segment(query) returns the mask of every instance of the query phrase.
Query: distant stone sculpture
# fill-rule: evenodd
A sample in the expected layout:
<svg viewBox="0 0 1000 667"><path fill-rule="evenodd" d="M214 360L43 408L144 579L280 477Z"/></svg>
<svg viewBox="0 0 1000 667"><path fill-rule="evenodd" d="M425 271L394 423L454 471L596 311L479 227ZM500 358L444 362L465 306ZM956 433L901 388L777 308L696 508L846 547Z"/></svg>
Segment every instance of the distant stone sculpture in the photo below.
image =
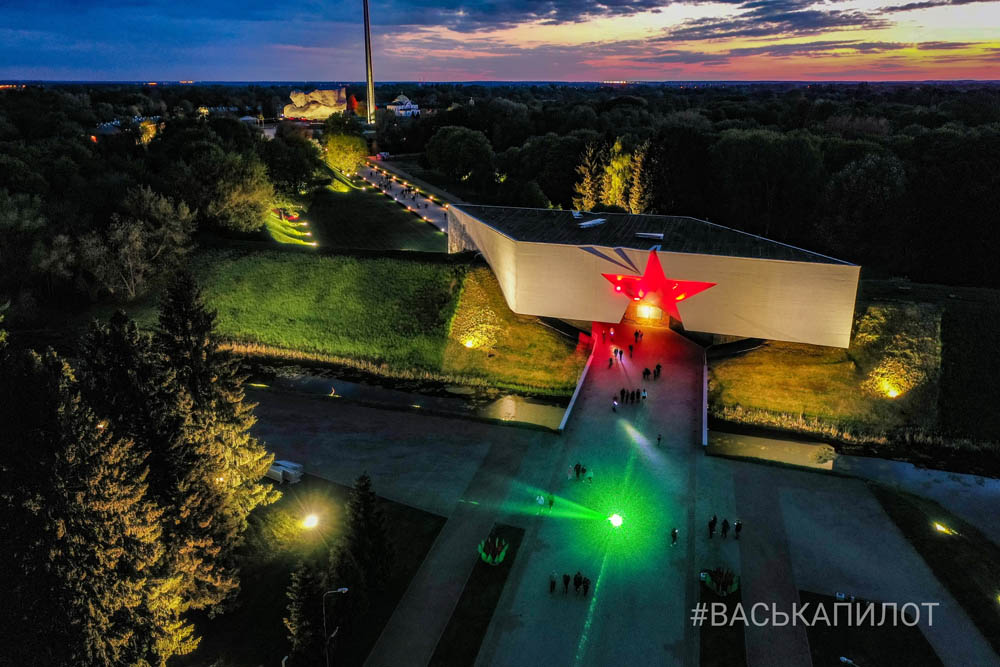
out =
<svg viewBox="0 0 1000 667"><path fill-rule="evenodd" d="M283 110L284 117L289 118L316 120L324 120L332 114L345 111L347 107L346 88L342 88L334 90L315 90L309 93L296 90L290 93L291 104L286 105Z"/></svg>

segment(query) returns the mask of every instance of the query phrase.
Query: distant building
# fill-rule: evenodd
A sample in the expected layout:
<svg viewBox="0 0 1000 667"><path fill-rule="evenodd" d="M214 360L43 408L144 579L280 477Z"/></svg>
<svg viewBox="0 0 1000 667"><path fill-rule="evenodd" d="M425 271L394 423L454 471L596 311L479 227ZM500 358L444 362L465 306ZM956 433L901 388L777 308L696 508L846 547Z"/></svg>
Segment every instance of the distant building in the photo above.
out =
<svg viewBox="0 0 1000 667"><path fill-rule="evenodd" d="M420 110L418 105L414 103L404 95L401 94L385 107L395 115L407 117L420 115Z"/></svg>

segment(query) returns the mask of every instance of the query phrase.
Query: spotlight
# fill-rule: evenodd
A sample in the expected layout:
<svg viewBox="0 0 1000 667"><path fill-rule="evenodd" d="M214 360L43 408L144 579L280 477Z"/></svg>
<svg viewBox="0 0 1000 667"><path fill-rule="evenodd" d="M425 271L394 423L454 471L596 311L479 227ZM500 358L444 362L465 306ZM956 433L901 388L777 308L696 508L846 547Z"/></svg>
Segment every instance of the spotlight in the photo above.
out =
<svg viewBox="0 0 1000 667"><path fill-rule="evenodd" d="M318 516L314 514L309 514L303 519L302 524L303 527L309 529L313 528L317 526L319 522Z"/></svg>
<svg viewBox="0 0 1000 667"><path fill-rule="evenodd" d="M608 519L612 526L616 528L620 527L623 522L623 518L618 514L616 513L611 515Z"/></svg>

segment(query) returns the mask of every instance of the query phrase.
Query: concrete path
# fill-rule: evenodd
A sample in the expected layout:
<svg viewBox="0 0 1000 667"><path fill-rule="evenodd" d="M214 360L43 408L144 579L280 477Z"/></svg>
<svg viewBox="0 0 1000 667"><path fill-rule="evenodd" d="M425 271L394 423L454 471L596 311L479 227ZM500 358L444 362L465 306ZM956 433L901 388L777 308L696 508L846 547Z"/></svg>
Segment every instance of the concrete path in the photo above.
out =
<svg viewBox="0 0 1000 667"><path fill-rule="evenodd" d="M798 588L793 573L783 518L777 489L757 470L741 470L734 476L736 506L744 525L754 526L755 530L747 531L739 541L741 562L742 602L746 610L753 604L764 603L789 615L799 602ZM773 626L757 626L750 624L745 629L747 664L756 667L810 667L812 660L805 628L799 625ZM755 528L767 527L766 532Z"/></svg>
<svg viewBox="0 0 1000 667"><path fill-rule="evenodd" d="M449 203L460 205L466 202L452 193L447 191L413 175L401 167L399 163L393 160L376 160L372 157L368 157L366 162L372 166L379 166L416 185L422 189L443 200ZM416 158L420 154L411 154Z"/></svg>
<svg viewBox="0 0 1000 667"><path fill-rule="evenodd" d="M647 330L642 344L625 337L634 327L617 327L616 342L626 348L625 360L607 368L611 340L599 341L595 361L564 436L560 453L549 455L547 486L557 496L554 511L536 519L526 538L477 659L477 665L651 665L674 664L698 665L698 634L687 631L686 611L697 590L692 534L694 521L692 452L697 452L700 424L701 350L673 332ZM593 581L589 596L546 592L549 572L574 574L578 570ZM647 388L649 397L644 404L622 405L612 414L611 399L624 385ZM567 469L578 461L594 472L593 483L567 478ZM659 362L665 366L662 379L642 383L642 370ZM606 518L616 511L623 516L623 526L615 530ZM669 545L669 531L677 526L682 535L676 548ZM635 357L626 354L629 341L635 346Z"/></svg>
<svg viewBox="0 0 1000 667"><path fill-rule="evenodd" d="M383 181L383 175L375 170L380 169L396 173L393 169L389 169L387 163L378 162L369 167L362 167L358 173L369 184L396 201L415 211L441 231L446 233L448 229L447 211L448 199L444 199L444 204L439 203L441 199L436 201L422 194L410 195L404 195L403 190L405 182L427 192L422 182L418 183L407 177L397 174L387 185Z"/></svg>
<svg viewBox="0 0 1000 667"><path fill-rule="evenodd" d="M528 446L524 442L513 445L506 443L493 445L456 508L445 525L386 626L364 665L371 667L398 667L402 665L426 665L432 657L439 639L450 619L476 561L475 554L478 543L489 534L509 487L512 474L518 470Z"/></svg>

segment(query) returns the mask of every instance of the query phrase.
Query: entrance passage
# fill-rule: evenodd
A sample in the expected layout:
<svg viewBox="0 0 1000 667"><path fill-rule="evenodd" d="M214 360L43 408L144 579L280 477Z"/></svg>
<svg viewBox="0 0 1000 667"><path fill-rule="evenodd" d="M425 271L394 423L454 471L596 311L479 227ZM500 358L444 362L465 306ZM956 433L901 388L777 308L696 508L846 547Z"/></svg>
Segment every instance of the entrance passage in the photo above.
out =
<svg viewBox="0 0 1000 667"><path fill-rule="evenodd" d="M637 306L636 311L637 318L641 320L647 320L658 321L662 320L663 313L662 309L654 305L641 304Z"/></svg>

